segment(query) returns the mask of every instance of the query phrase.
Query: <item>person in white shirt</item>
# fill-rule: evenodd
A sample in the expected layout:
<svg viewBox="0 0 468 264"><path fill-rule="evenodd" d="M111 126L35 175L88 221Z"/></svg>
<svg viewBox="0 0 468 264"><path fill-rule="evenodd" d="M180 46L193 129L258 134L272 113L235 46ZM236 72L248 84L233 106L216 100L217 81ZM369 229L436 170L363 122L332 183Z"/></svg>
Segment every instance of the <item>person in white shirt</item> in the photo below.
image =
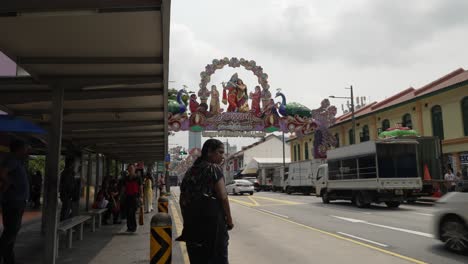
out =
<svg viewBox="0 0 468 264"><path fill-rule="evenodd" d="M448 192L451 192L455 191L456 186L457 182L457 177L452 173L451 169L447 169L446 173L444 176L444 180L446 181L446 185L448 189Z"/></svg>

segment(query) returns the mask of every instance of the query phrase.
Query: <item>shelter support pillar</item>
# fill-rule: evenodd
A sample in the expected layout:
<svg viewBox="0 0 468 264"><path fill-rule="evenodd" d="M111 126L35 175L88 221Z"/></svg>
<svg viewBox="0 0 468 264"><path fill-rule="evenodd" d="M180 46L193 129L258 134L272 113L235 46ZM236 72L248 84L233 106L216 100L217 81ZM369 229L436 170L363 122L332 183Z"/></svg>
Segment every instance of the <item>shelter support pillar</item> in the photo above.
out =
<svg viewBox="0 0 468 264"><path fill-rule="evenodd" d="M115 175L118 179L119 178L119 174L118 169L119 171L118 166L118 160L115 160L115 165L114 169Z"/></svg>
<svg viewBox="0 0 468 264"><path fill-rule="evenodd" d="M94 194L94 199L96 200L98 192L101 189L102 185L103 178L101 174L101 169L100 154L98 153L96 153L96 180Z"/></svg>
<svg viewBox="0 0 468 264"><path fill-rule="evenodd" d="M90 152L88 155L88 163L87 172L86 197L86 211L90 210L90 191L91 187L92 171L92 166L93 162L92 159L92 155Z"/></svg>
<svg viewBox="0 0 468 264"><path fill-rule="evenodd" d="M62 137L63 106L64 88L59 86L55 86L52 91L51 118L51 127L49 133L46 180L47 186L45 194L44 195L46 203L45 210L45 224L44 263L52 264L56 264L57 248L57 232L58 220L57 216L58 202L59 176L60 170L61 145Z"/></svg>

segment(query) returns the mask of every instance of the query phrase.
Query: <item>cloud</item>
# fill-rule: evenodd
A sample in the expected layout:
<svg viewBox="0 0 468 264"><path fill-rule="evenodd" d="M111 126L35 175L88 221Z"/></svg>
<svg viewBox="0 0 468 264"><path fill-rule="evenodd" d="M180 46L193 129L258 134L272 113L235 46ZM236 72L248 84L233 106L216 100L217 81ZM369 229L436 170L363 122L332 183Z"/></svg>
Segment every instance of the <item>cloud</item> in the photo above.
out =
<svg viewBox="0 0 468 264"><path fill-rule="evenodd" d="M186 25L174 23L171 27L170 69L170 81L175 81L175 83L169 85L172 87L181 88L183 84L188 85L192 89L198 89L198 85L200 73L208 63L210 63L213 58L220 57L223 51L221 51L210 44L210 43L197 38L196 34Z"/></svg>
<svg viewBox="0 0 468 264"><path fill-rule="evenodd" d="M324 14L320 11L327 8L316 3L295 3L283 6L282 11L276 15L262 17L263 26L254 28L246 36L247 45L253 47L258 51L271 52L296 61L335 61L364 66L387 65L398 65L411 63L423 57L417 48L430 42L445 41L451 41L437 37L450 30L468 25L468 17L465 12L468 8L468 1L460 0L449 0L439 1L435 0L403 1L368 0L358 4L345 6L338 14ZM463 39L468 43L468 36ZM328 16L334 16L333 20Z"/></svg>

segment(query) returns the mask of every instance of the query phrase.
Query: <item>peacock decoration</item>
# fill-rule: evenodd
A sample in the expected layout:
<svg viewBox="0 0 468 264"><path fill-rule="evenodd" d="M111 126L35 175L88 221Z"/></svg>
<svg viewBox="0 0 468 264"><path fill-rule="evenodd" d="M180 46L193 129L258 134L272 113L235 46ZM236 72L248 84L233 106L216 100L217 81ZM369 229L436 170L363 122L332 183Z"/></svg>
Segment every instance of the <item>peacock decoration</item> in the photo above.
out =
<svg viewBox="0 0 468 264"><path fill-rule="evenodd" d="M178 114L182 114L186 112L187 108L186 103L184 103L184 99L188 98L188 93L185 89L181 89L175 94L174 89L174 91L170 91L168 103L168 111L174 115ZM186 98L183 97L187 96Z"/></svg>
<svg viewBox="0 0 468 264"><path fill-rule="evenodd" d="M295 115L302 117L311 117L311 110L305 106L299 103L294 102L290 103L288 103L287 104L285 95L279 91L278 90L275 97L281 97L282 101L280 104L278 109L280 114L284 117L287 116L297 116Z"/></svg>

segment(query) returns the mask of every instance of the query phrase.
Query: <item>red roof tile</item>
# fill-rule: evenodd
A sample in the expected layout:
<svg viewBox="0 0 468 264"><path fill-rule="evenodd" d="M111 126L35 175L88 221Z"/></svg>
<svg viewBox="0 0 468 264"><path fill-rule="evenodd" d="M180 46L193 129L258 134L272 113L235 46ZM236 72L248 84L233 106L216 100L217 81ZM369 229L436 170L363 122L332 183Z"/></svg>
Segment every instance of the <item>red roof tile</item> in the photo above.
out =
<svg viewBox="0 0 468 264"><path fill-rule="evenodd" d="M440 90L461 82L468 81L468 71L465 71L462 67L426 85L416 90L412 86L380 102L375 102L355 111L355 116L357 117L389 107L393 105L399 104L424 95L433 92ZM347 113L337 118L335 125L348 120L351 119L351 113Z"/></svg>
<svg viewBox="0 0 468 264"><path fill-rule="evenodd" d="M373 111L380 109L408 100L414 97L414 93L415 89L412 87L410 87L398 93L388 98L387 98L380 102L374 105L372 108Z"/></svg>
<svg viewBox="0 0 468 264"><path fill-rule="evenodd" d="M416 91L415 90L415 95L417 96L421 96L425 94L439 90L458 83L468 80L468 71L466 71L462 68L460 68L456 70L430 83L422 87Z"/></svg>
<svg viewBox="0 0 468 264"><path fill-rule="evenodd" d="M366 105L363 107L355 111L355 117L361 116L371 112L372 110L372 106L373 106L378 103L377 102L373 102L373 103ZM352 113L350 112L347 113L337 118L336 119L336 124L352 118Z"/></svg>

